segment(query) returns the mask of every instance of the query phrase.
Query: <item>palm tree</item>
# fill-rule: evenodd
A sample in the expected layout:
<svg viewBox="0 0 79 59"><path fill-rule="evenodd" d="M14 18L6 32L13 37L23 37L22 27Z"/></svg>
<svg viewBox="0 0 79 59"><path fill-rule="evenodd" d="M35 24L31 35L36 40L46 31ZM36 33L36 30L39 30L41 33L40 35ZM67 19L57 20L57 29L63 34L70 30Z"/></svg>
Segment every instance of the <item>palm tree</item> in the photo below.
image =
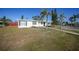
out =
<svg viewBox="0 0 79 59"><path fill-rule="evenodd" d="M47 24L48 18L49 13L47 9L42 9L41 14L40 12L41 20L44 21L45 20ZM45 19L46 17L46 21Z"/></svg>

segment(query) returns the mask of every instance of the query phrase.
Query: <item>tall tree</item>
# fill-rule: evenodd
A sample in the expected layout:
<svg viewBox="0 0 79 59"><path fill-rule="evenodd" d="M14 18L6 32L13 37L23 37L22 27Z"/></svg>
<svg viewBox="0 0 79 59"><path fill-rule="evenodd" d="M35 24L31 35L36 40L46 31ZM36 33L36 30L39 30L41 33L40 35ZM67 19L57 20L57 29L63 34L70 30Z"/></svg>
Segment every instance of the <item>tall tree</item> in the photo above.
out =
<svg viewBox="0 0 79 59"><path fill-rule="evenodd" d="M57 25L58 23L58 18L56 9L55 9L51 11L51 15L52 25Z"/></svg>
<svg viewBox="0 0 79 59"><path fill-rule="evenodd" d="M24 16L22 14L21 19L24 19Z"/></svg>
<svg viewBox="0 0 79 59"><path fill-rule="evenodd" d="M61 15L57 18L59 18L60 27L61 29L64 22L64 18L67 18L63 15L65 14L64 13L60 14Z"/></svg>
<svg viewBox="0 0 79 59"><path fill-rule="evenodd" d="M77 19L77 15L72 14L74 15L70 17L69 20L71 23L71 25L75 25Z"/></svg>
<svg viewBox="0 0 79 59"><path fill-rule="evenodd" d="M48 20L48 17L49 13L47 9L42 9L41 14L40 12L41 20L45 21L43 20L45 20L47 24Z"/></svg>
<svg viewBox="0 0 79 59"><path fill-rule="evenodd" d="M2 19L5 24L6 22L6 16L3 16Z"/></svg>
<svg viewBox="0 0 79 59"><path fill-rule="evenodd" d="M6 19L6 15L5 17L4 15L2 19Z"/></svg>
<svg viewBox="0 0 79 59"><path fill-rule="evenodd" d="M51 24L53 24L53 23L54 11L52 9L51 14L51 22L52 20Z"/></svg>

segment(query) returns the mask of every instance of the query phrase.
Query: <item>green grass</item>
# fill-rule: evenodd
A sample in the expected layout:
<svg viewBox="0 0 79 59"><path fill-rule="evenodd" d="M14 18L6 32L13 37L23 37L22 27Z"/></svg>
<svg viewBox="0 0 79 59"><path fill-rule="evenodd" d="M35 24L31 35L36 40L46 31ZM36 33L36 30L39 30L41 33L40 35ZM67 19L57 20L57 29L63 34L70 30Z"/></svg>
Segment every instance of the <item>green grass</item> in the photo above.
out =
<svg viewBox="0 0 79 59"><path fill-rule="evenodd" d="M79 30L70 30L73 32L79 33Z"/></svg>
<svg viewBox="0 0 79 59"><path fill-rule="evenodd" d="M0 50L16 50L20 51L18 50L31 51L68 51L79 50L79 36L74 35L65 33L62 32L49 29L45 29L41 28L42 29L36 28L23 29L19 29L16 27L7 27L5 28L0 28Z"/></svg>
<svg viewBox="0 0 79 59"><path fill-rule="evenodd" d="M78 33L79 33L79 29L77 30L65 30L68 31Z"/></svg>

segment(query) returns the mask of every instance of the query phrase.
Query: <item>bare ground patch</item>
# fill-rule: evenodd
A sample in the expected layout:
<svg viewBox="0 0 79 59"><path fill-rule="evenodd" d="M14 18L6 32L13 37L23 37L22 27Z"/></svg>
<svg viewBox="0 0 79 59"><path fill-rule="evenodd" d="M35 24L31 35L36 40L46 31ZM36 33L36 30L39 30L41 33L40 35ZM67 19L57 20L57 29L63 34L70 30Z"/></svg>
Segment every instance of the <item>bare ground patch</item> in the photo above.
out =
<svg viewBox="0 0 79 59"><path fill-rule="evenodd" d="M0 29L0 50L30 50L30 51L34 50L32 51L36 50L34 51L40 50L38 51L42 50L46 51L45 50L47 51L54 50L79 50L78 46L79 48L79 39L78 41L79 37L74 35L64 33L49 29L39 28L35 28L23 29L19 29L16 27L8 27Z"/></svg>

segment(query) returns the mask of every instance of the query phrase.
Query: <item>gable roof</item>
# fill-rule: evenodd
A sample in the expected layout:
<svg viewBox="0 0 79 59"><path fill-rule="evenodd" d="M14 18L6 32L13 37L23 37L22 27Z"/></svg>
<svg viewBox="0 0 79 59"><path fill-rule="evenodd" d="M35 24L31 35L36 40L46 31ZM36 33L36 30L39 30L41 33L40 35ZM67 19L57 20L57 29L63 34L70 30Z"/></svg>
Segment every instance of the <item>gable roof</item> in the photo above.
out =
<svg viewBox="0 0 79 59"><path fill-rule="evenodd" d="M34 20L30 19L32 20L22 19L17 20L20 21L25 21L29 22L27 21L31 22L33 21L40 22L46 22L46 20Z"/></svg>

